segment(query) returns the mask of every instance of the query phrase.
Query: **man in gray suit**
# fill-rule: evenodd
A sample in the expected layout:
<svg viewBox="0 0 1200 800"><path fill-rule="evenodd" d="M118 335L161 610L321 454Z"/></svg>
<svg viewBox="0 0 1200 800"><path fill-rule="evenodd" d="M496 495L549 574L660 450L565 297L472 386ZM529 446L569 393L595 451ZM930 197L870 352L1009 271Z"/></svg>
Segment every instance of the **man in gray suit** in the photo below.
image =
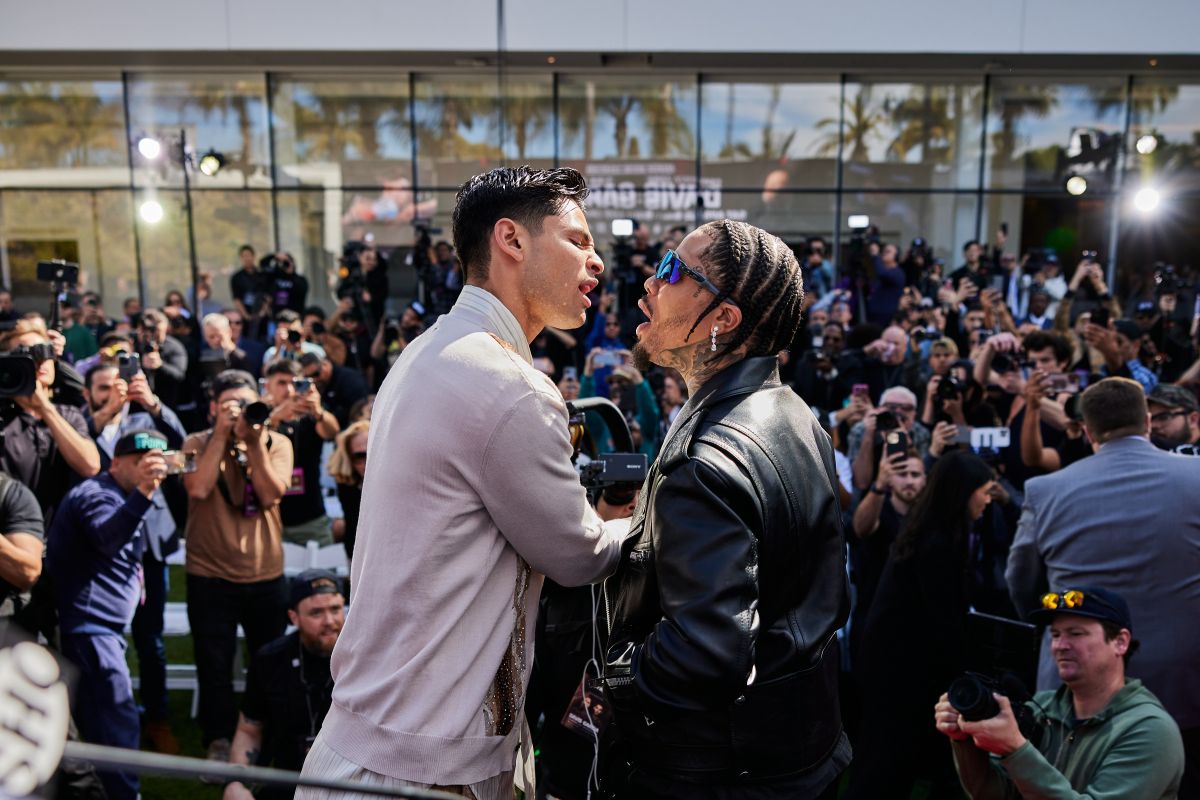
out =
<svg viewBox="0 0 1200 800"><path fill-rule="evenodd" d="M1056 473L1028 480L1021 522L1009 555L1006 576L1014 604L1023 617L1040 607L1040 596L1052 586L1100 585L1124 595L1135 618L1144 621L1137 634L1142 646L1130 672L1156 694L1179 725L1185 742L1186 766L1180 797L1200 797L1200 618L1200 460L1157 450L1149 441L1149 414L1141 385L1124 378L1107 378L1089 388L1080 398L1085 430L1096 453ZM1048 638L1043 642L1038 689L1055 688L1059 683L1055 662L1049 655Z"/></svg>

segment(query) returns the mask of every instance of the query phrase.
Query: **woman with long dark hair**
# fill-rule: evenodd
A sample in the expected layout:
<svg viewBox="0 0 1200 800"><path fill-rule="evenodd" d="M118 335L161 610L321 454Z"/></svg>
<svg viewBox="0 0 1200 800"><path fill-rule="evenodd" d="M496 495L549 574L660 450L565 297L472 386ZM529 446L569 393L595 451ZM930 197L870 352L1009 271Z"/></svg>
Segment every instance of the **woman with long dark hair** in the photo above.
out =
<svg viewBox="0 0 1200 800"><path fill-rule="evenodd" d="M971 530L990 502L995 473L981 458L964 450L943 455L932 468L925 488L917 498L883 572L864 630L856 672L861 678L862 710L848 799L907 798L915 779L933 780L932 798L961 796L949 748L931 725L929 708L963 668L964 620L976 588L971 556Z"/></svg>

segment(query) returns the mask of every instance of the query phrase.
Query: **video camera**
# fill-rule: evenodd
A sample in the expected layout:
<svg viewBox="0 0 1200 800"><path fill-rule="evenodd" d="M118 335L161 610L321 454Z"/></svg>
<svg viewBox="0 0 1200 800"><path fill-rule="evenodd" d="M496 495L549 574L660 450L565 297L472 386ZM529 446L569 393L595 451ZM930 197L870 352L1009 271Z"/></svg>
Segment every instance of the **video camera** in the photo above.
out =
<svg viewBox="0 0 1200 800"><path fill-rule="evenodd" d="M618 484L641 484L645 480L648 469L648 460L644 454L634 452L632 437L624 417L618 407L606 398L594 397L567 402L572 444L575 450L573 458L577 458L586 430L586 412L593 411L599 414L610 431L616 452L597 455L579 471L582 485L589 490L598 490Z"/></svg>
<svg viewBox="0 0 1200 800"><path fill-rule="evenodd" d="M62 260L38 261L36 276L38 281L49 284L51 293L51 305L46 327L61 331L62 327L59 311L59 303L66 299L66 293L78 285L79 264Z"/></svg>
<svg viewBox="0 0 1200 800"><path fill-rule="evenodd" d="M26 353L15 352L11 353L0 354L0 398L26 397L32 395L36 388L36 374L37 368L33 355Z"/></svg>

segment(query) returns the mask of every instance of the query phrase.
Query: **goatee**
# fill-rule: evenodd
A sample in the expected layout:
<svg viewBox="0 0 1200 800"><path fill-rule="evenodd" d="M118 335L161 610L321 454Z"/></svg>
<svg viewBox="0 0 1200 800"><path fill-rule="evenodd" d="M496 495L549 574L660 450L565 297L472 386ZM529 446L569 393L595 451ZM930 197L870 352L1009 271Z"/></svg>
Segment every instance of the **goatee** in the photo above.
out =
<svg viewBox="0 0 1200 800"><path fill-rule="evenodd" d="M644 373L649 370L652 364L651 358L649 353L640 341L634 345L632 352L632 365L640 372Z"/></svg>

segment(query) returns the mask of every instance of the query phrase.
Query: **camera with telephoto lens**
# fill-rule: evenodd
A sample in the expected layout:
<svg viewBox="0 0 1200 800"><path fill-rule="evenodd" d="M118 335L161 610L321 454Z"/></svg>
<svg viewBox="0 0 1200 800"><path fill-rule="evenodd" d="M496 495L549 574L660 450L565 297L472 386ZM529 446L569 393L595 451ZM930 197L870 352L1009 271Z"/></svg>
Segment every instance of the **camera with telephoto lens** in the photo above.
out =
<svg viewBox="0 0 1200 800"><path fill-rule="evenodd" d="M242 402L241 404L243 417L249 425L256 426L264 424L270 416L271 410L270 406L261 401L249 402L251 403Z"/></svg>
<svg viewBox="0 0 1200 800"><path fill-rule="evenodd" d="M294 346L298 346L302 343L303 337L302 333L293 329L289 329L286 334L286 338L289 343Z"/></svg>
<svg viewBox="0 0 1200 800"><path fill-rule="evenodd" d="M0 353L0 398L28 397L32 395L36 388L36 378L37 366L32 355L22 352Z"/></svg>
<svg viewBox="0 0 1200 800"><path fill-rule="evenodd" d="M892 411L883 411L876 415L876 429L879 433L897 429L900 427L900 422L897 416Z"/></svg>
<svg viewBox="0 0 1200 800"><path fill-rule="evenodd" d="M964 383L951 375L945 375L940 380L937 387L935 397L941 401L952 401L961 397L965 390Z"/></svg>
<svg viewBox="0 0 1200 800"><path fill-rule="evenodd" d="M1026 703L1032 698L1027 686L1033 685L1036 678L1040 640L1039 631L1035 625L969 610L964 621L964 673L952 682L947 691L948 702L968 721L974 722L995 717L1001 710L996 694L1007 697L1023 734L1031 740L1037 735L1034 717Z"/></svg>

